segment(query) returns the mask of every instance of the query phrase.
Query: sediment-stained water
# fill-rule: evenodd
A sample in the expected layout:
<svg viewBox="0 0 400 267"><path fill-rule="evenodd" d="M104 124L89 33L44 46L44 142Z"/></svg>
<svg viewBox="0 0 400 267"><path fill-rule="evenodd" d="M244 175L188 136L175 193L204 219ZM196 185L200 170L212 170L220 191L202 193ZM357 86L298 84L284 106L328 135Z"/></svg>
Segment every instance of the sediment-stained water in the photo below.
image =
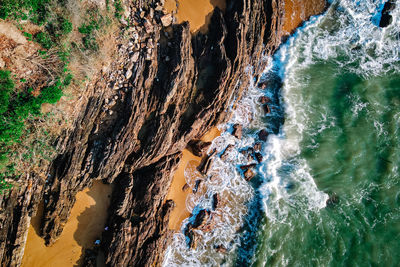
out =
<svg viewBox="0 0 400 267"><path fill-rule="evenodd" d="M391 13L393 22L386 28L378 27L384 0L342 1L333 1L325 14L313 18L294 34L270 61L259 86L252 86L236 109L230 122L220 128L226 131L214 140L211 150L216 149L217 154L209 172L203 179L199 193L189 196L186 207L195 215L203 208L211 211L212 229L207 231L194 230L197 240L197 247L188 249L188 237L183 234L194 217L185 220L166 253L164 266L398 266L400 259L400 177L399 169L400 159L400 35L399 4ZM261 140L263 161L258 163L244 152ZM257 175L249 182L245 181L240 166L254 163ZM191 186L199 176L195 167L187 168L186 178ZM232 136L232 126L237 123L244 126L242 140ZM217 192L222 202L213 211L213 197ZM270 134L264 143L258 132L266 128ZM268 110L260 104L260 96L268 96ZM234 146L229 152L223 153L230 143Z"/></svg>

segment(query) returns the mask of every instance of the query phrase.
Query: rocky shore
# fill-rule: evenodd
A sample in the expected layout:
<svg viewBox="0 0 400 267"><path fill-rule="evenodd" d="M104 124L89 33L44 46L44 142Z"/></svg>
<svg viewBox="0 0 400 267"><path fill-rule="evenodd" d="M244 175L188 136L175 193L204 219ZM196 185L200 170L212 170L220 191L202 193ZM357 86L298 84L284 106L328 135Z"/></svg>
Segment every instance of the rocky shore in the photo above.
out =
<svg viewBox="0 0 400 267"><path fill-rule="evenodd" d="M273 53L281 43L284 8L284 1L239 0L227 1L224 13L217 6L210 16L210 24L206 33L191 34L189 23L176 24L172 15L163 10L163 1L139 1L130 4L125 11L125 19L121 20L124 38L117 39L118 53L111 65L97 74L82 95L81 105L77 106L73 129L64 131L56 143L60 153L47 169L46 180L28 173L24 177L26 182L0 197L0 266L19 266L22 261L30 220L37 212L39 203L44 203L40 234L50 246L59 238L70 215L77 193L91 186L96 179L114 185L107 222L108 230L103 232L100 247L86 251L84 266L96 266L97 252L102 251L107 266L151 266L161 264L164 249L168 243L168 221L175 202L165 199L182 155L182 151L190 141L200 139L209 129L229 118L228 107L240 99L243 92L249 85L250 77L257 76L265 67L263 56ZM253 66L250 74L248 66Z"/></svg>

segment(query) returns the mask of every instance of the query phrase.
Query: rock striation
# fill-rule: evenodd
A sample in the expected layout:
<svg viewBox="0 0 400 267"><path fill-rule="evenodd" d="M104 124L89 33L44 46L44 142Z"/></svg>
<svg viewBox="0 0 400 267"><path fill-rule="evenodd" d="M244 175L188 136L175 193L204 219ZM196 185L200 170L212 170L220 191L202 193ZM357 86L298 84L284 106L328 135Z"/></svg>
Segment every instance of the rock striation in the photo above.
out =
<svg viewBox="0 0 400 267"><path fill-rule="evenodd" d="M22 258L30 219L36 212L39 204L43 200L44 210L40 234L50 246L60 235L74 205L76 194L99 179L114 185L108 221L108 230L103 233L101 247L107 266L152 266L162 264L163 250L168 243L168 221L173 202L165 199L183 149L193 140L197 140L210 129L228 118L228 107L235 104L249 85L251 77L260 74L267 62L263 58L276 50L282 37L283 0L233 0L227 2L226 12L216 8L211 15L211 22L207 33L190 34L189 23L173 24L173 18L164 12L160 1L131 1L128 15L134 26L124 26L122 35L130 37L118 39L118 52L111 66L98 73L83 93L74 118L74 128L65 130L56 143L59 153L46 172L46 178L36 177L26 173L23 184L0 196L0 266L20 266ZM95 250L91 250L83 266L95 266L94 256Z"/></svg>

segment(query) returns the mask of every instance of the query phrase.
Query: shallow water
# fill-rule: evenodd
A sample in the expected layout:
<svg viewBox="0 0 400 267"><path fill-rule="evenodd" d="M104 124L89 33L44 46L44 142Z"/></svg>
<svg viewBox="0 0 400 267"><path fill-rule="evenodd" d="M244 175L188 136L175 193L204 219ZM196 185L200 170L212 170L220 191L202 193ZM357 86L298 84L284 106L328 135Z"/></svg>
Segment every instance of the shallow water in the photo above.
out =
<svg viewBox="0 0 400 267"><path fill-rule="evenodd" d="M343 0L334 2L325 14L314 18L295 33L270 61L270 65L265 71L264 78L281 77L282 84L277 91L274 84L264 91L252 86L227 125L220 126L227 131L214 141L213 146L220 154L228 144L236 145L226 161L216 157L210 175L205 178L203 193L188 198L187 205L194 213L201 208L210 208L212 194L217 191L224 200L224 205L215 211L216 226L209 232L196 232L200 237L197 249L188 249L183 233L176 234L174 241L167 251L164 266L359 266L398 266L400 259L400 178L399 170L400 158L400 40L399 6L392 12L393 22L388 28L379 28L379 13L385 1L377 0ZM263 162L257 166L258 175L249 183L244 180L238 166L249 163L240 151L254 144L257 140L257 131L266 127L272 133L263 147ZM264 115L257 98L265 94L275 101L270 106L272 113ZM230 134L233 123L245 124L243 140L238 140ZM227 249L227 253L217 253L214 247L221 244ZM191 182L192 172L185 177ZM182 232L188 221L183 222Z"/></svg>

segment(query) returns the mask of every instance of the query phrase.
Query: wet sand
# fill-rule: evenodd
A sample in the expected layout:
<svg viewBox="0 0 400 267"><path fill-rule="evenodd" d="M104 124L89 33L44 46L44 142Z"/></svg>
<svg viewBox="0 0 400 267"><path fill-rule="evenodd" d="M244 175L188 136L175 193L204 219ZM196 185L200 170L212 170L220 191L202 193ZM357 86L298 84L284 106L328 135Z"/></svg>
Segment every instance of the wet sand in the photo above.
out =
<svg viewBox="0 0 400 267"><path fill-rule="evenodd" d="M180 230L182 222L185 218L189 217L190 213L186 207L186 200L188 196L192 191L190 187L185 193L182 189L186 182L184 172L189 163L192 164L199 165L201 158L195 156L189 151L186 148L183 152L183 156L180 162L177 170L175 174L168 194L166 199L173 199L176 205L174 209L171 213L169 223L169 229L174 230ZM215 126L200 139L206 141L211 141L222 133L218 130Z"/></svg>
<svg viewBox="0 0 400 267"><path fill-rule="evenodd" d="M112 191L110 185L104 185L101 181L96 181L90 189L86 189L76 195L76 203L72 209L70 218L66 224L61 236L51 247L46 247L42 238L38 236L37 231L40 225L40 216L37 216L32 219L28 234L22 265L22 267L65 267L78 266L81 257L83 248L89 248L93 246L95 240L101 237L107 217L107 211L110 201L110 196ZM41 214L39 209L38 214Z"/></svg>
<svg viewBox="0 0 400 267"><path fill-rule="evenodd" d="M285 10L283 31L290 35L297 27L301 25L302 22L308 19L312 15L321 13L324 9L326 4L326 0L285 0Z"/></svg>
<svg viewBox="0 0 400 267"><path fill-rule="evenodd" d="M190 25L190 29L193 34L199 31L203 33L207 32L207 27L209 23L211 16L212 12L217 5L221 10L225 10L226 4L226 0L166 0L164 6L168 12L174 12L179 24L185 21L188 21Z"/></svg>

